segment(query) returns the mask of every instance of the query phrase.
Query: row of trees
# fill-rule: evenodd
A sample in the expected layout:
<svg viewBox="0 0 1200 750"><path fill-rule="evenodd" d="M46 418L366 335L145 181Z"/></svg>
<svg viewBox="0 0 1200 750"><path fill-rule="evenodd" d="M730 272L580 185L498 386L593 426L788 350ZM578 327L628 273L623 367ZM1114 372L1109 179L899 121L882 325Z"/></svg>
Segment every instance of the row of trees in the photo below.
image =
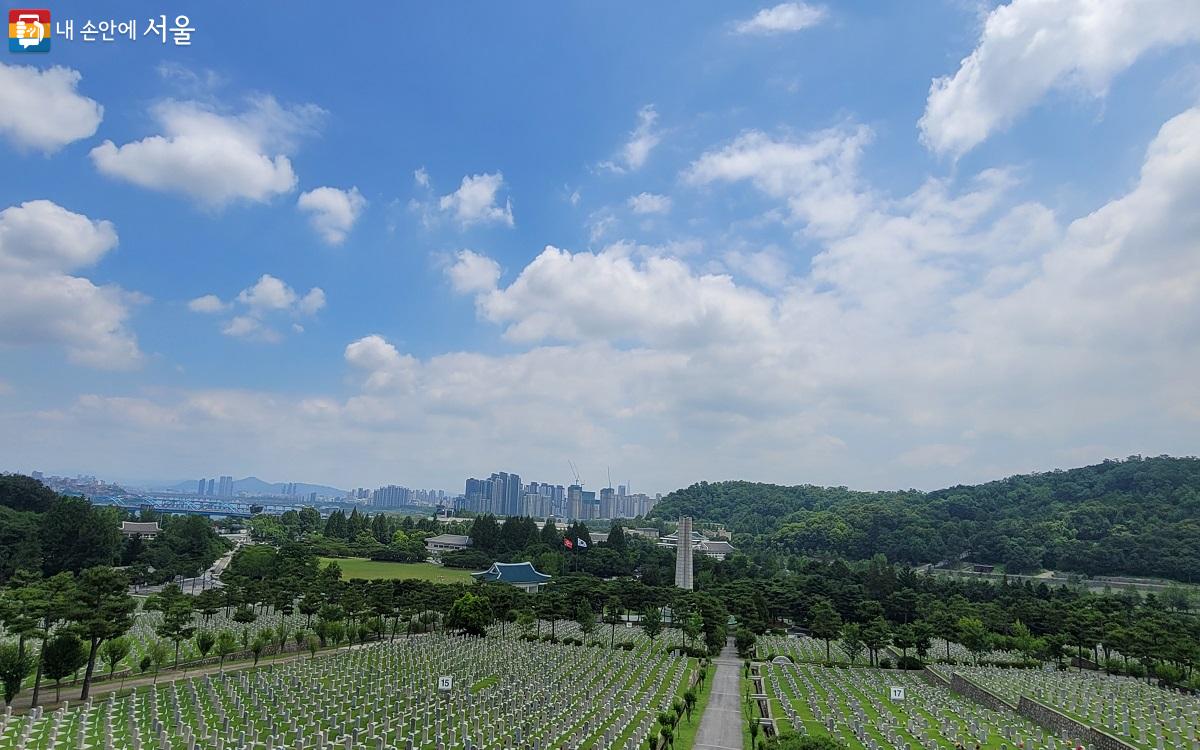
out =
<svg viewBox="0 0 1200 750"><path fill-rule="evenodd" d="M286 542L302 541L316 553L331 556L361 556L373 559L403 562L417 562L426 558L425 538L439 532L438 522L429 518L414 519L408 516L379 513L373 515L359 512L355 507L348 516L343 510L336 510L323 520L314 508L306 508L288 511L279 516L257 515L249 523L252 537L256 540L278 546Z"/></svg>
<svg viewBox="0 0 1200 750"><path fill-rule="evenodd" d="M0 680L3 684L5 701L10 703L29 674L34 674L33 701L37 704L44 674L58 681L82 667L86 667L80 699L87 699L98 657L105 644L122 637L132 625L137 602L128 594L129 580L125 574L110 567L99 566L86 569L77 575L68 571L45 578L38 573L19 571L0 594L0 620L7 632L16 636L16 642L0 644Z"/></svg>

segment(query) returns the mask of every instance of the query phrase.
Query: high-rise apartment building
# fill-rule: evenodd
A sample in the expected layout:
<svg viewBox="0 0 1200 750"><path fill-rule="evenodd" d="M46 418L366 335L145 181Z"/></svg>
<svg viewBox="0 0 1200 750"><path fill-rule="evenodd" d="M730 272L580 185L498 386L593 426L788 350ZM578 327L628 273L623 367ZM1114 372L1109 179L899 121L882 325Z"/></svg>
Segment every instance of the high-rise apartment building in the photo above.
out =
<svg viewBox="0 0 1200 750"><path fill-rule="evenodd" d="M567 502L566 517L572 520L581 519L583 511L583 496L582 485L574 484L567 487Z"/></svg>
<svg viewBox="0 0 1200 750"><path fill-rule="evenodd" d="M410 488L394 485L388 485L377 489L372 493L371 502L372 506L379 508L397 508L411 504L411 492Z"/></svg>
<svg viewBox="0 0 1200 750"><path fill-rule="evenodd" d="M615 501L616 496L612 487L603 488L599 491L598 508L598 518L610 519L618 517L617 509Z"/></svg>

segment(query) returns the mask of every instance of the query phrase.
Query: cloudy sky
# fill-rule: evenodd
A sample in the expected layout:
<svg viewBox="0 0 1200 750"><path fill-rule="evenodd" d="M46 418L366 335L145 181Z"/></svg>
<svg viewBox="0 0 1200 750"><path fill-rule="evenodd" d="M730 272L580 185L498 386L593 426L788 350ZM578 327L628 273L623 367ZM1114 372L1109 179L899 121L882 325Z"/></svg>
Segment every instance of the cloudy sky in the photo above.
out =
<svg viewBox="0 0 1200 750"><path fill-rule="evenodd" d="M127 4L55 4L55 19L75 19L76 40L55 39L49 55L6 55L0 67L0 469L176 479L217 473L360 487L390 482L460 490L462 477L506 469L540 481L567 482L572 458L591 487L630 479L635 490L665 491L706 478L925 489L1136 454L1195 454L1200 417L1200 5L1193 0L1016 0L1006 5L947 0L924 3L484 3L193 3L191 47L146 39L83 43L82 22L128 18Z"/></svg>

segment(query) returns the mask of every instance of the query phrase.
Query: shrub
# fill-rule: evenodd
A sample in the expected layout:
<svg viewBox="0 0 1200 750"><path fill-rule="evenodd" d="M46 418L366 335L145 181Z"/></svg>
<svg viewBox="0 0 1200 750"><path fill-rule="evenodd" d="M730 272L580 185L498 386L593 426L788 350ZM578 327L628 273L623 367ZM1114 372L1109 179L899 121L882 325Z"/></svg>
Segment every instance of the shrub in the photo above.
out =
<svg viewBox="0 0 1200 750"><path fill-rule="evenodd" d="M897 668L904 670L919 670L924 668L924 662L916 656L910 656L902 656L897 661Z"/></svg>
<svg viewBox="0 0 1200 750"><path fill-rule="evenodd" d="M879 660L879 668L884 669L893 669L893 664L890 658L885 657Z"/></svg>

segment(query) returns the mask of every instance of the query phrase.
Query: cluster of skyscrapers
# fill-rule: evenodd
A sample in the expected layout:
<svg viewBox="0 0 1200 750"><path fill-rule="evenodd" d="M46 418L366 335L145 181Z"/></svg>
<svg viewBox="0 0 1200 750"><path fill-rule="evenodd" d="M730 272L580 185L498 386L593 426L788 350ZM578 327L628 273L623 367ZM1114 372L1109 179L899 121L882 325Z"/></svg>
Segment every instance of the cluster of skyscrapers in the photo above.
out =
<svg viewBox="0 0 1200 750"><path fill-rule="evenodd" d="M203 496L213 496L217 497L230 498L234 496L234 481L232 476L225 475L218 478L220 479L203 479L198 480L197 494Z"/></svg>
<svg viewBox="0 0 1200 750"><path fill-rule="evenodd" d="M567 486L537 482L522 484L520 475L514 473L498 472L485 479L470 478L466 480L464 493L456 502L455 509L480 513L490 513L501 516L528 516L538 518L554 517L575 520L643 517L658 500L660 496L650 497L644 494L629 494L625 485L603 488L599 492L584 490L580 483Z"/></svg>
<svg viewBox="0 0 1200 750"><path fill-rule="evenodd" d="M371 491L361 488L351 491L351 499L369 499L371 506L386 509L394 509L409 506L435 506L444 504L446 500L446 494L444 490L411 489L403 486L395 485L387 485Z"/></svg>

